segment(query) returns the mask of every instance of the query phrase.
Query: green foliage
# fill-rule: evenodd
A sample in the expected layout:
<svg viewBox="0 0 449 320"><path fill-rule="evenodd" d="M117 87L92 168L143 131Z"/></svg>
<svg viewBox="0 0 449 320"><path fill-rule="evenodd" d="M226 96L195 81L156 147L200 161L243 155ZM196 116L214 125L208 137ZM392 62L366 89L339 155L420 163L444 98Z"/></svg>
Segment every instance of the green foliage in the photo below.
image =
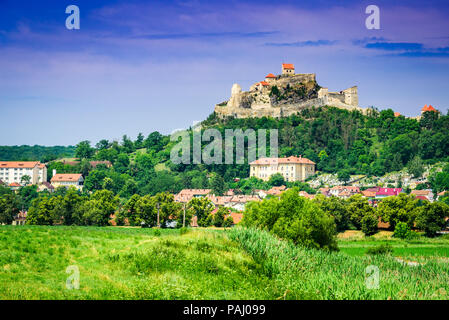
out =
<svg viewBox="0 0 449 320"><path fill-rule="evenodd" d="M357 194L352 196L346 201L347 205L347 209L350 214L350 221L359 231L362 227L362 219L367 215L372 216L374 213L374 209L370 205L367 199L360 194ZM369 221L365 221L365 223L369 223Z"/></svg>
<svg viewBox="0 0 449 320"><path fill-rule="evenodd" d="M403 222L407 223L410 228L413 227L418 210L418 201L414 195L408 195L404 193L400 193L398 196L394 196L388 197L382 200L379 204L377 208L377 213L381 218L383 222L388 222L393 230L394 230L397 223Z"/></svg>
<svg viewBox="0 0 449 320"><path fill-rule="evenodd" d="M336 237L336 227L333 218L321 210L317 204L305 198L298 195L297 189L292 189L285 192L281 195L280 199L274 198L248 204L243 220L244 226L254 227L268 230L279 237L293 241L293 243L307 247L328 249L329 250L337 250Z"/></svg>
<svg viewBox="0 0 449 320"><path fill-rule="evenodd" d="M427 202L422 206L420 207L418 213L416 217L416 224L417 228L423 230L428 237L433 237L446 226L445 218L449 216L449 206L444 203L438 202L431 203Z"/></svg>
<svg viewBox="0 0 449 320"><path fill-rule="evenodd" d="M224 225L225 220L225 216L229 215L229 209L222 207L220 207L215 213L213 217L213 225L216 227L223 227Z"/></svg>
<svg viewBox="0 0 449 320"><path fill-rule="evenodd" d="M364 215L361 220L361 229L365 236L370 236L376 233L377 231L378 223L378 219L377 215L373 212Z"/></svg>
<svg viewBox="0 0 449 320"><path fill-rule="evenodd" d="M390 244L386 243L387 244L382 244L377 246L371 247L366 251L366 254L371 255L388 255L392 253L393 251L393 250Z"/></svg>
<svg viewBox="0 0 449 320"><path fill-rule="evenodd" d="M423 163L420 157L419 156L415 156L408 164L407 166L408 172L412 174L415 178L420 178L423 174L425 169L424 168Z"/></svg>
<svg viewBox="0 0 449 320"><path fill-rule="evenodd" d="M312 200L317 203L323 211L329 215L333 216L336 224L337 231L341 232L350 228L351 224L350 213L344 200L340 198L332 196L331 197L327 197L323 195L319 194Z"/></svg>
<svg viewBox="0 0 449 320"><path fill-rule="evenodd" d="M54 160L58 158L69 157L73 157L75 153L75 147L71 146L55 146L51 147L41 146L36 145L32 146L23 145L21 146L0 146L0 161L40 161L44 163L50 161Z"/></svg>
<svg viewBox="0 0 449 320"><path fill-rule="evenodd" d="M403 239L408 239L412 237L412 232L408 224L404 222L398 222L394 230L393 237Z"/></svg>
<svg viewBox="0 0 449 320"><path fill-rule="evenodd" d="M5 194L0 194L0 224L11 224L14 219L14 218L19 212L20 201L18 197L17 197L15 193L3 193Z"/></svg>
<svg viewBox="0 0 449 320"><path fill-rule="evenodd" d="M198 226L203 227L209 227L212 223L211 213L214 207L213 203L209 199L205 197L200 197L198 198L192 198L187 205L192 216L196 216L197 220Z"/></svg>
<svg viewBox="0 0 449 320"><path fill-rule="evenodd" d="M91 147L90 142L90 141L85 140L87 141L83 141L78 144L77 144L75 152L76 157L80 159L90 159L94 155L95 149Z"/></svg>
<svg viewBox="0 0 449 320"><path fill-rule="evenodd" d="M271 186L280 186L285 185L285 181L283 175L279 173L275 173L269 177L268 184Z"/></svg>

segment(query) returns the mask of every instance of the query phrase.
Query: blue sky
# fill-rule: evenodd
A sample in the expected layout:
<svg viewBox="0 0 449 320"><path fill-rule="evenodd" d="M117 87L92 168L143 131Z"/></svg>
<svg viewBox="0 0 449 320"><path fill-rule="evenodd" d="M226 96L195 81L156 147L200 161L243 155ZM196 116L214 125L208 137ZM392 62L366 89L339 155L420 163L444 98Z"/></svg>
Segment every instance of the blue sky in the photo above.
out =
<svg viewBox="0 0 449 320"><path fill-rule="evenodd" d="M380 109L391 108L405 115L416 116L424 104L431 104L445 113L449 106L449 4L445 1L234 1L98 1L44 1L0 0L0 120L0 145L30 144L55 145L75 144L81 140L120 139L124 133L133 138L141 131L146 135L155 130L166 133L204 119L213 111L214 104L228 100L232 83L239 83L245 91L252 83L262 80L267 73L280 73L281 62L295 63L297 73L316 73L319 84L335 91L355 85L359 86L359 103L363 106L375 106ZM72 4L79 6L81 14L81 30L65 29L65 8ZM380 30L365 29L365 7L375 3L380 9Z"/></svg>

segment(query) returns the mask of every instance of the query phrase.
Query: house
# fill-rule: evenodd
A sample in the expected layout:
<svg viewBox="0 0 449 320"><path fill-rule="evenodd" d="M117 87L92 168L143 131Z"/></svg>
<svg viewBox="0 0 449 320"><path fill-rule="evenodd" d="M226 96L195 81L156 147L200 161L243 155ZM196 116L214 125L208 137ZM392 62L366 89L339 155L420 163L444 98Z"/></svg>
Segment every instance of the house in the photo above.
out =
<svg viewBox="0 0 449 320"><path fill-rule="evenodd" d="M445 194L446 193L449 191L443 191L437 194L438 200L441 196L442 198Z"/></svg>
<svg viewBox="0 0 449 320"><path fill-rule="evenodd" d="M80 174L56 174L52 177L51 182L51 183L55 188L62 187L67 187L67 188L72 186L78 189L78 190L82 190L83 186L84 179L82 175Z"/></svg>
<svg viewBox="0 0 449 320"><path fill-rule="evenodd" d="M229 199L227 199L224 205L225 207L230 208L236 211L244 211L248 202L257 201L257 202L262 200L258 196L250 195L236 195L234 196L233 196Z"/></svg>
<svg viewBox="0 0 449 320"><path fill-rule="evenodd" d="M413 190L412 189L411 194L417 196L417 198L420 197L425 197L427 201L433 202L434 200L434 195L432 191L433 190L428 189L426 190Z"/></svg>
<svg viewBox="0 0 449 320"><path fill-rule="evenodd" d="M54 192L55 187L50 183L48 182L44 182L40 185L39 185L37 190L38 192L42 192L42 191L46 190L51 193Z"/></svg>
<svg viewBox="0 0 449 320"><path fill-rule="evenodd" d="M310 199L314 199L315 197L315 195L309 194L305 191L300 191L299 194L300 196Z"/></svg>
<svg viewBox="0 0 449 320"><path fill-rule="evenodd" d="M174 196L174 201L184 203L188 203L192 198L197 197L203 197L209 194L212 190L210 189L184 189Z"/></svg>
<svg viewBox="0 0 449 320"><path fill-rule="evenodd" d="M326 187L321 187L323 188L319 188L319 193L327 197L330 196L329 192L330 188Z"/></svg>
<svg viewBox="0 0 449 320"><path fill-rule="evenodd" d="M425 112L438 112L433 106L429 104L428 106L426 105L422 108L421 113L422 115Z"/></svg>
<svg viewBox="0 0 449 320"><path fill-rule="evenodd" d="M295 75L295 68L293 64L287 63L283 63L282 66L282 75Z"/></svg>
<svg viewBox="0 0 449 320"><path fill-rule="evenodd" d="M329 195L343 198L349 198L349 197L358 193L360 193L360 191L359 187L353 186L334 186L328 190L328 193Z"/></svg>
<svg viewBox="0 0 449 320"><path fill-rule="evenodd" d="M268 181L271 175L279 173L283 176L286 181L303 181L315 174L315 163L307 158L303 158L301 155L298 157L292 156L285 158L261 158L250 163L250 177L255 177L263 180Z"/></svg>
<svg viewBox="0 0 449 320"><path fill-rule="evenodd" d="M19 211L19 212L14 218L12 225L25 225L26 221L27 213L26 211Z"/></svg>
<svg viewBox="0 0 449 320"><path fill-rule="evenodd" d="M14 183L9 184L9 188L14 191L15 191L22 187L22 185L16 182L12 182Z"/></svg>
<svg viewBox="0 0 449 320"><path fill-rule="evenodd" d="M265 81L268 83L272 82L271 81L276 79L276 76L271 73L270 73L265 77Z"/></svg>
<svg viewBox="0 0 449 320"><path fill-rule="evenodd" d="M403 192L403 189L401 188L383 188L379 187L376 193L376 195L375 199L382 199L391 196L396 196Z"/></svg>
<svg viewBox="0 0 449 320"><path fill-rule="evenodd" d="M243 213L232 212L231 211L230 216L233 220L233 225L236 225L241 222L241 221L243 217Z"/></svg>
<svg viewBox="0 0 449 320"><path fill-rule="evenodd" d="M285 185L276 187L276 186L273 187L267 191L266 192L267 195L276 196L280 196L281 193L287 190Z"/></svg>
<svg viewBox="0 0 449 320"><path fill-rule="evenodd" d="M47 170L46 166L38 161L25 161L21 162L13 161L4 161L0 163L0 179L7 184L16 183L22 183L22 178L27 175L30 179L29 183L34 184L38 184L47 181Z"/></svg>

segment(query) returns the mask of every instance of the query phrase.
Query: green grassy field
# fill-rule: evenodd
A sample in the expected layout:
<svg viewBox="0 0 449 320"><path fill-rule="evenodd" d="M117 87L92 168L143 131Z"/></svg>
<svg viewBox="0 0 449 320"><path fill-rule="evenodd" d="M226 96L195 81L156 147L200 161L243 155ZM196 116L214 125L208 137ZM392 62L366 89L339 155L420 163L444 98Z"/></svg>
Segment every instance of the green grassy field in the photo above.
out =
<svg viewBox="0 0 449 320"><path fill-rule="evenodd" d="M449 241L443 238L403 241L380 236L371 240L359 237L349 237L338 240L342 252L334 253L299 248L263 232L234 228L230 231L207 229L191 229L186 233L176 230L158 230L135 228L105 227L0 226L0 299L389 299L447 299L449 290L449 269L445 258L449 253ZM370 265L378 266L380 273L380 288L375 290L367 288L365 282L365 268ZM66 289L66 268L75 265L80 271L80 290ZM369 256L365 254L367 247L389 242L394 247L393 256ZM412 267L397 261L396 256L407 260L420 261L422 265Z"/></svg>

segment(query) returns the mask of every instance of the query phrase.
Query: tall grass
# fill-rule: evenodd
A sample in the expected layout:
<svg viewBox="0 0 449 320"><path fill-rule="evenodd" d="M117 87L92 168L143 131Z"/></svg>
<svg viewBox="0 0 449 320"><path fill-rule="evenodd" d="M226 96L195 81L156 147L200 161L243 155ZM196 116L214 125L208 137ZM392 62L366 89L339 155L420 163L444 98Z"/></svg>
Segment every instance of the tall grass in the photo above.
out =
<svg viewBox="0 0 449 320"><path fill-rule="evenodd" d="M442 299L447 299L449 290L449 268L446 263L430 260L419 266L409 266L398 261L392 256L384 255L352 257L340 252L327 252L319 250L296 247L292 243L281 240L267 232L254 229L234 228L228 234L230 238L238 242L242 248L250 254L262 267L263 272L275 282L285 293L279 299ZM379 270L379 289L369 289L366 284L366 268L372 265L377 266Z"/></svg>

